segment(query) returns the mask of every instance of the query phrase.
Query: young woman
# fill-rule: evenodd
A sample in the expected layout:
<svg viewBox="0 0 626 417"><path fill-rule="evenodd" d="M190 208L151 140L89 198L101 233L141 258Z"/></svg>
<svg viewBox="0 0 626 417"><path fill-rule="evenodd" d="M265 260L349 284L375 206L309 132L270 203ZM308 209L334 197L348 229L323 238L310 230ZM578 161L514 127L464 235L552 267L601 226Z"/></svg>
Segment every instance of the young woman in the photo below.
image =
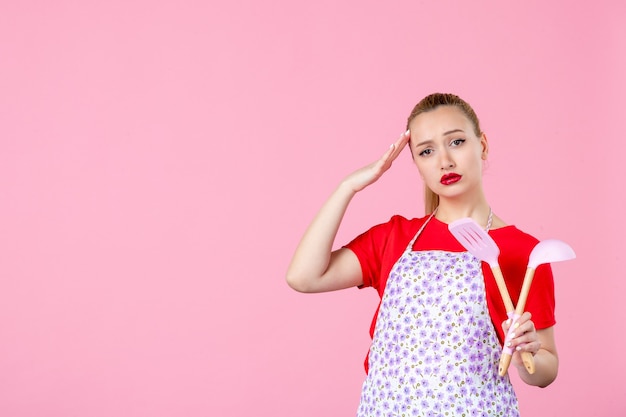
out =
<svg viewBox="0 0 626 417"><path fill-rule="evenodd" d="M508 376L498 377L498 364L503 342L515 349L512 363L526 384L545 387L557 377L558 361L554 338L554 294L552 274L548 264L537 268L525 314L514 323L508 323L505 309L489 267L468 253L448 231L447 223L469 216L486 228L501 250L499 262L513 300L517 302L529 255L537 240L504 221L492 212L483 191L482 172L489 149L487 139L472 108L458 96L438 93L427 96L416 105L408 118L407 131L376 161L354 172L343 180L322 207L306 231L294 254L287 273L287 283L297 291L314 293L354 287L374 287L380 293L381 300L370 330L373 339L366 362L367 376L363 385L358 416L494 415L511 417L519 414L517 400ZM349 202L355 195L380 178L407 145L425 185L426 216L410 220L394 215L388 222L373 227L339 250L332 250L335 237ZM536 370L531 376L525 369L520 357L521 350L534 354ZM514 336L504 341L509 325L516 326Z"/></svg>

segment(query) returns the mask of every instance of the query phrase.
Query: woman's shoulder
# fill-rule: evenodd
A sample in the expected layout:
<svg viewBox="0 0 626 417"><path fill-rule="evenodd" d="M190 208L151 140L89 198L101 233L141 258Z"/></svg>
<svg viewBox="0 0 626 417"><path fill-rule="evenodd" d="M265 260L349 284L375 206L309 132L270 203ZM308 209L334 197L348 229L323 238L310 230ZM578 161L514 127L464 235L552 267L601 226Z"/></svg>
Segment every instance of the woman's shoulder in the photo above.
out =
<svg viewBox="0 0 626 417"><path fill-rule="evenodd" d="M500 250L499 262L506 280L512 280L517 283L513 288L521 288L521 282L528 264L531 253L539 241L536 237L526 232L519 229L516 226L511 225L493 230L490 234L494 239ZM553 284L550 284L552 275L550 265L546 264L537 268L534 281L542 281L546 282L544 289L549 292L554 291L550 289ZM533 284L533 287L543 288L537 284Z"/></svg>
<svg viewBox="0 0 626 417"><path fill-rule="evenodd" d="M521 230L514 225L506 225L492 230L491 229L490 233L498 245L502 249L507 248L524 252L529 251L540 241L532 235L526 232Z"/></svg>
<svg viewBox="0 0 626 417"><path fill-rule="evenodd" d="M386 227L389 231L397 232L403 234L407 233L412 235L416 233L419 228L425 223L429 216L426 216L418 218L408 218L404 216L399 214L395 214L390 218L388 222L384 223Z"/></svg>
<svg viewBox="0 0 626 417"><path fill-rule="evenodd" d="M408 218L403 215L399 214L394 214L388 222L397 225L401 226L414 225L421 225L427 220L429 216L426 216L418 218Z"/></svg>
<svg viewBox="0 0 626 417"><path fill-rule="evenodd" d="M424 223L428 217L416 218L408 218L400 214L393 214L388 221L376 225L372 227L363 234L374 236L377 240L399 239L404 240L408 236L413 236Z"/></svg>

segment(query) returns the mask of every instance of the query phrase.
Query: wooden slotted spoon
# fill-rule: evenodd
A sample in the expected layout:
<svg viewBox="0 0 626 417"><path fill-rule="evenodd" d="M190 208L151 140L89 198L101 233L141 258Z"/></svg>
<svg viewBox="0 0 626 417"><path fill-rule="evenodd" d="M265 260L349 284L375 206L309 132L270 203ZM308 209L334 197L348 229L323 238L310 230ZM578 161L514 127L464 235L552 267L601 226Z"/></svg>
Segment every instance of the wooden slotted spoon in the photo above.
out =
<svg viewBox="0 0 626 417"><path fill-rule="evenodd" d="M480 260L489 264L493 274L508 316L513 324L519 317L511 299L502 274L498 261L498 257L500 253L499 247L487 232L482 228L471 218L463 218L449 224L448 229L458 241L473 255ZM512 348L507 346L505 342L500 360L499 369L499 375L504 376L508 369L513 353ZM521 355L526 368L530 374L535 372L533 353L522 351Z"/></svg>

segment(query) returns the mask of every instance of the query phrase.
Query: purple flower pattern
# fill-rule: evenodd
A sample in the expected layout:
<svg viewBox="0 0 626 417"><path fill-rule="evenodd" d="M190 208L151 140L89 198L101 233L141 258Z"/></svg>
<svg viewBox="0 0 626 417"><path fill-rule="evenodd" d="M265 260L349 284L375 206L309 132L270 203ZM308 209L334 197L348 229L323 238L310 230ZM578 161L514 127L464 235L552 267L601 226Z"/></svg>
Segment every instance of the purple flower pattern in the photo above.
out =
<svg viewBox="0 0 626 417"><path fill-rule="evenodd" d="M382 416L503 416L510 417L519 416L517 400L508 376L499 377L497 373L501 349L488 313L481 264L472 254L441 251L413 251L407 250L395 265L389 277L381 304L369 357L369 372L363 386L357 417Z"/></svg>

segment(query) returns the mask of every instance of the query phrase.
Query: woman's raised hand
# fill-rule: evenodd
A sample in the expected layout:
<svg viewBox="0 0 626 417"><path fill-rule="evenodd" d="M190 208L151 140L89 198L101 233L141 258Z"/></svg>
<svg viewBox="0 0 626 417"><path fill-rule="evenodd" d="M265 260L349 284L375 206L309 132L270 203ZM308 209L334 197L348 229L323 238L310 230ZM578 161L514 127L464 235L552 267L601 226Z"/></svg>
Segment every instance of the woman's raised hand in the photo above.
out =
<svg viewBox="0 0 626 417"><path fill-rule="evenodd" d="M410 137L410 131L408 130L403 133L397 141L391 145L389 149L384 153L380 159L354 172L344 179L344 184L349 186L354 192L358 192L378 180L391 166L393 162L398 156L409 141Z"/></svg>
<svg viewBox="0 0 626 417"><path fill-rule="evenodd" d="M408 130L384 153L380 159L358 170L346 177L326 201L317 214L305 232L295 252L287 272L287 281L290 286L298 291L305 292L317 292L330 291L362 285L363 281L362 270L358 259L352 251L344 248L333 251L332 247L339 227L349 203L356 193L374 182L385 173L409 141L410 134Z"/></svg>

